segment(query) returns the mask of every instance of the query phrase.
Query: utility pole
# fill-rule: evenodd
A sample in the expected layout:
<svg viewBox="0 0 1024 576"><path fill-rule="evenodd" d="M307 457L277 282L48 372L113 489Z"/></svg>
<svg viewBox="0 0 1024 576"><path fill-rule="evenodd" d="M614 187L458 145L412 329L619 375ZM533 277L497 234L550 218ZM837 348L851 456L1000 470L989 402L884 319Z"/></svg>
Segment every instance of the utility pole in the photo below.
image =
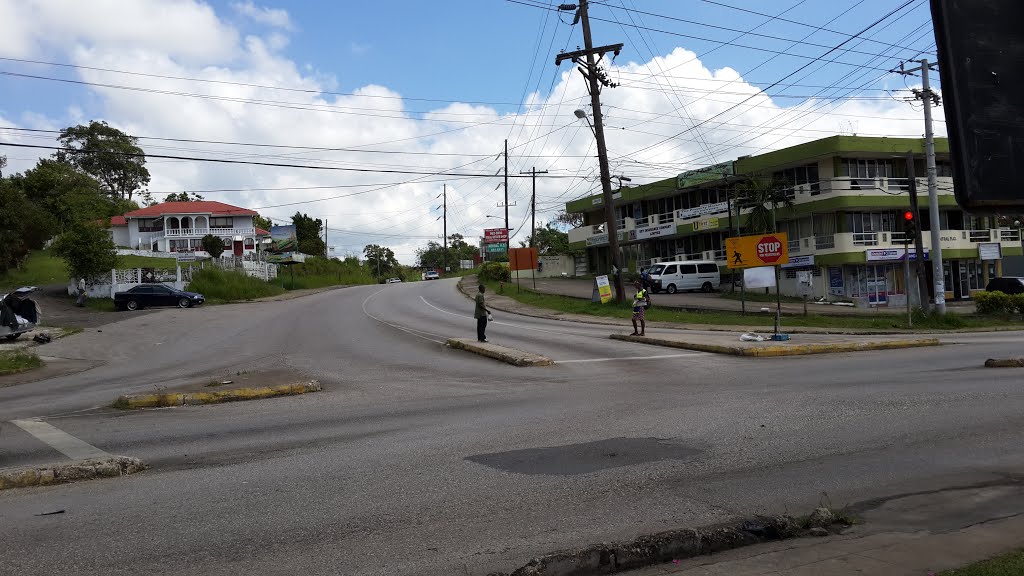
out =
<svg viewBox="0 0 1024 576"><path fill-rule="evenodd" d="M505 228L507 232L509 228L509 218L508 209L509 205L508 200L508 142L505 138L504 143L504 216Z"/></svg>
<svg viewBox="0 0 1024 576"><path fill-rule="evenodd" d="M930 89L929 73L930 65L928 59L921 59L919 67L907 70L901 69L901 73L908 74L921 71L922 87L920 91L915 90L915 98L923 101L925 125L925 151L927 171L929 200L929 215L931 246L931 256L933 272L934 310L941 315L946 313L943 263L941 245L941 234L936 179L937 173L935 159L933 124L931 106L939 104L939 97Z"/></svg>
<svg viewBox="0 0 1024 576"><path fill-rule="evenodd" d="M587 78L594 118L593 126L598 152L603 200L605 209L610 261L617 271L614 275L617 302L621 304L624 300L624 292L621 278L623 273L622 258L619 250L618 237L611 187L611 179L604 133L600 99L600 89L602 85L614 87L603 70L599 69L594 56L612 52L617 56L623 47L622 43L594 48L593 44L588 13L588 0L580 0L575 19L582 21L585 49L572 52L564 52L556 55L555 65L568 58L581 67L580 72ZM558 10L575 10L577 6L570 4L561 4ZM585 61L580 57L585 56Z"/></svg>
<svg viewBox="0 0 1024 576"><path fill-rule="evenodd" d="M927 300L928 288L927 277L925 269L923 245L920 226L918 224L915 228L915 235L912 240L914 244L916 253L915 268L918 279L918 286L921 308L928 312L929 306ZM913 154L908 154L906 160L906 169L909 185L908 189L911 209L914 214L915 221L919 220L919 209L915 168ZM905 247L909 248L909 241Z"/></svg>
<svg viewBox="0 0 1024 576"><path fill-rule="evenodd" d="M443 184L443 231L444 237L443 244L444 248L443 255L443 270L446 274L448 272L448 268L447 264L448 260L447 234L446 219L447 210L446 199L446 184Z"/></svg>
<svg viewBox="0 0 1024 576"><path fill-rule="evenodd" d="M547 174L548 170L538 171L534 167L529 171L522 171L521 174L532 174L532 180L531 211L531 233L529 246L533 247L535 243L536 203L536 174Z"/></svg>

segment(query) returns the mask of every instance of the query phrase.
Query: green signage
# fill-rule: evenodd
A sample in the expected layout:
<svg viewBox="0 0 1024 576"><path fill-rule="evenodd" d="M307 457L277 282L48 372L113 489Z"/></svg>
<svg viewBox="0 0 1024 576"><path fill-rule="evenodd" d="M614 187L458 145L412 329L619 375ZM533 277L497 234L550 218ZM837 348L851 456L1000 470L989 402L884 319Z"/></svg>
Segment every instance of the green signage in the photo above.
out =
<svg viewBox="0 0 1024 576"><path fill-rule="evenodd" d="M704 182L718 180L730 175L734 175L734 165L732 161L725 162L702 168L681 173L677 177L677 187L681 189Z"/></svg>
<svg viewBox="0 0 1024 576"><path fill-rule="evenodd" d="M485 244L485 251L489 253L502 253L507 251L507 243L493 243L491 244Z"/></svg>

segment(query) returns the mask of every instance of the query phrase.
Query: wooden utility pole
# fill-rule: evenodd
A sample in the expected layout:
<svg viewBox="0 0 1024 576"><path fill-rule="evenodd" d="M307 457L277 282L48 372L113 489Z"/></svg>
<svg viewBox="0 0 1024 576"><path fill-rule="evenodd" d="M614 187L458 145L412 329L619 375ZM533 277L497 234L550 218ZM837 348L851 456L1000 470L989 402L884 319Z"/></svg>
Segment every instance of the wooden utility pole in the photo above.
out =
<svg viewBox="0 0 1024 576"><path fill-rule="evenodd" d="M446 203L446 184L443 184L443 232L444 236L443 245L444 246L443 253L443 270L446 274L448 271L448 264L447 266L448 258L447 236L446 217L447 212Z"/></svg>
<svg viewBox="0 0 1024 576"><path fill-rule="evenodd" d="M564 59L570 59L580 67L580 72L587 78L593 113L593 122L592 126L597 144L603 200L605 206L606 230L608 234L609 260L617 271L613 278L617 303L624 302L624 292L621 278L623 273L622 256L619 250L618 236L611 187L611 180L601 111L600 94L601 85L614 87L603 70L598 67L595 55L603 56L607 51L618 55L624 44L619 44L597 47L593 46L588 10L588 0L581 0L578 6L570 4L561 4L558 10L577 10L576 18L582 22L585 49L572 52L563 52L556 56L555 64L559 65Z"/></svg>

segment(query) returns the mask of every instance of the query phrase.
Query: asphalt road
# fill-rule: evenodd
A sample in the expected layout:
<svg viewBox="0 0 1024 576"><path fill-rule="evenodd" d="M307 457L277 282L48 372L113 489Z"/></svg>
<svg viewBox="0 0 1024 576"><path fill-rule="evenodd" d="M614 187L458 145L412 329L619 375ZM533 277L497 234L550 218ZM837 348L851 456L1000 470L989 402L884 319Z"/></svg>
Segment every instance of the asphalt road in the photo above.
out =
<svg viewBox="0 0 1024 576"><path fill-rule="evenodd" d="M282 302L163 311L126 318L47 345L40 353L104 363L88 372L0 389L0 466L57 461L62 455L9 421L36 417L106 452L141 457L153 468L135 476L51 487L0 491L0 573L221 574L476 574L513 569L538 553L677 527L701 525L759 512L804 512L826 497L835 505L1024 476L1024 398L1020 370L980 368L985 358L1020 354L1021 332L956 336L944 347L774 359L735 358L610 341L607 327L497 314L487 334L491 341L552 357L554 367L517 368L443 346L446 337L473 337L472 303L447 281L350 288ZM102 408L119 394L263 370L290 369L323 382L323 393L266 401L124 413Z"/></svg>

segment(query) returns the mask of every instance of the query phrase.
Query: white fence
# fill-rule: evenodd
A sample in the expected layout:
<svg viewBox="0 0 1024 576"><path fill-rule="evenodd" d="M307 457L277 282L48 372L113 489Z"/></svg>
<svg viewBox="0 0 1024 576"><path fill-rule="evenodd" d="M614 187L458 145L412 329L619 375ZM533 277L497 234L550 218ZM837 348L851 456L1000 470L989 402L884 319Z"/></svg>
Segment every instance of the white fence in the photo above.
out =
<svg viewBox="0 0 1024 576"><path fill-rule="evenodd" d="M250 259L229 257L227 258L211 259L183 267L179 265L174 269L141 268L123 269L112 269L109 278L99 282L87 283L86 292L90 298L113 298L115 293L125 291L137 285L145 283L161 283L183 291L190 282L193 270L204 268L207 263L228 270L236 270L265 281L271 281L278 276L278 265ZM77 295L77 280L71 279L67 286L68 295Z"/></svg>

